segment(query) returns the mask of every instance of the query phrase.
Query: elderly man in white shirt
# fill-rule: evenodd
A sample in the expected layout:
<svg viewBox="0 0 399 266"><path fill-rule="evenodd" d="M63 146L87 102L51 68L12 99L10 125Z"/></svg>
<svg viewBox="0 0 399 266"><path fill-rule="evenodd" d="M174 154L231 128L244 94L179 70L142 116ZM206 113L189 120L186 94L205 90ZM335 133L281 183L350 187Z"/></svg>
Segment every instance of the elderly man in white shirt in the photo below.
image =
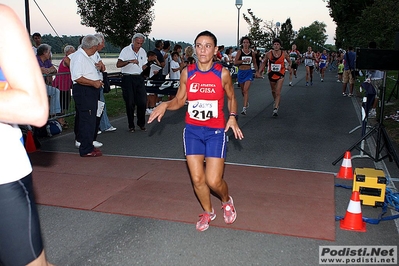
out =
<svg viewBox="0 0 399 266"><path fill-rule="evenodd" d="M93 146L93 142L95 134L96 126L97 109L100 92L100 88L103 86L103 82L99 77L99 69L97 69L95 63L91 57L97 50L100 41L93 35L88 35L83 38L81 47L74 53L70 55L70 68L73 85L73 97L75 102L78 119L78 138L81 144L79 147L80 156L85 157L96 157L102 155L101 151Z"/></svg>
<svg viewBox="0 0 399 266"><path fill-rule="evenodd" d="M118 58L116 66L121 69L122 77L122 84L123 96L126 106L126 110L128 121L128 127L130 132L135 132L134 117L134 111L136 105L137 107L137 124L142 131L146 131L145 124L145 116L147 101L147 96L144 84L144 78L141 74L147 62L147 52L142 48L145 38L144 34L136 33L132 38L132 43L129 45L123 48Z"/></svg>

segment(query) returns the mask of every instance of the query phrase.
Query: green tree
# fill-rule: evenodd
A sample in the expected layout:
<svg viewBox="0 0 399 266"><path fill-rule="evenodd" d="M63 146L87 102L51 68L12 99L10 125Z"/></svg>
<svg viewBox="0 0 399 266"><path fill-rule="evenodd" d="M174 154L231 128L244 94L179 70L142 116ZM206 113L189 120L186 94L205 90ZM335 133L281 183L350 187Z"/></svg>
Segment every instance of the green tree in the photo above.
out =
<svg viewBox="0 0 399 266"><path fill-rule="evenodd" d="M297 44L298 50L303 51L310 45L316 50L320 50L323 48L328 36L326 34L326 24L323 22L315 21L307 27L302 27L297 34L294 32L291 20L289 17L281 26L281 29L278 35L282 41L284 49L290 49L291 44L295 42ZM273 39L277 37L276 24L272 21L264 21L256 16L254 14L249 8L248 10L249 17L244 12L243 16L249 27L249 32L248 36L252 39L256 47L265 48L266 50L271 49Z"/></svg>
<svg viewBox="0 0 399 266"><path fill-rule="evenodd" d="M358 31L357 24L361 17L362 11L367 7L372 5L376 0L350 0L352 1L344 0L327 0L327 6L330 11L330 15L333 19L337 25L335 38L337 47L346 47L355 45L357 41L356 36ZM369 20L369 25L373 25Z"/></svg>
<svg viewBox="0 0 399 266"><path fill-rule="evenodd" d="M307 27L303 27L299 29L297 37L295 41L296 44L299 51L306 51L307 47L311 46L313 50L322 50L328 37L326 34L326 25L324 22L314 21L311 25Z"/></svg>
<svg viewBox="0 0 399 266"><path fill-rule="evenodd" d="M152 23L154 19L154 14L151 9L155 2L155 0L76 0L78 8L78 13L81 17L81 23L84 25L95 28L96 32L102 32L109 42L121 48L129 44L133 35L138 32L148 35L151 31Z"/></svg>
<svg viewBox="0 0 399 266"><path fill-rule="evenodd" d="M251 9L246 10L248 11L249 17L244 13L243 12L243 17L249 26L249 31L248 36L252 41L253 42L255 47L257 48L262 47L266 47L270 42L270 38L271 34L267 29L262 19L255 16Z"/></svg>
<svg viewBox="0 0 399 266"><path fill-rule="evenodd" d="M288 18L285 23L282 24L280 33L278 37L281 39L284 49L288 50L291 48L291 44L292 44L295 38L295 33L293 29L292 23L290 18Z"/></svg>
<svg viewBox="0 0 399 266"><path fill-rule="evenodd" d="M379 48L386 49L394 49L395 33L399 31L399 2L396 0L376 0L373 5L365 8L362 13L361 18L356 25L357 31L353 34L356 41L355 46L364 48L367 47L370 41L375 41L378 45Z"/></svg>

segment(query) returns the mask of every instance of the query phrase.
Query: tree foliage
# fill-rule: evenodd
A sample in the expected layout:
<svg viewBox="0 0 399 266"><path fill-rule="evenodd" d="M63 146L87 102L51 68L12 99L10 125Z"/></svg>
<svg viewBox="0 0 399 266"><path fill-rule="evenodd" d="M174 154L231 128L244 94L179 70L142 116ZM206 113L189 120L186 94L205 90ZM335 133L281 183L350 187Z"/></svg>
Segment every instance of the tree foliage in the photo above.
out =
<svg viewBox="0 0 399 266"><path fill-rule="evenodd" d="M396 0L377 0L373 5L365 8L362 13L362 19L359 20L357 26L360 30L356 32L355 37L357 41L357 46L362 47L368 47L369 41L374 41L378 44L380 48L389 49L394 49L395 33L399 31L399 2Z"/></svg>
<svg viewBox="0 0 399 266"><path fill-rule="evenodd" d="M323 22L314 21L309 27L302 27L297 33L293 29L292 22L289 17L281 26L281 28L278 32L276 25L273 21L264 21L256 16L249 8L248 11L249 17L244 12L243 16L249 27L249 32L248 36L252 39L257 48L261 47L267 50L272 47L273 38L279 37L281 39L284 49L289 49L293 43L297 43L298 50L303 51L310 45L316 50L321 50L319 48L323 47L327 39L326 30L326 24Z"/></svg>
<svg viewBox="0 0 399 266"><path fill-rule="evenodd" d="M312 24L307 27L301 27L298 32L295 42L299 51L306 51L307 47L311 46L313 50L317 51L318 50L323 50L325 46L325 43L328 37L326 34L326 25L324 22L314 21Z"/></svg>
<svg viewBox="0 0 399 266"><path fill-rule="evenodd" d="M243 17L249 27L249 32L248 37L250 37L256 48L264 48L268 49L272 46L273 38L279 37L282 41L284 46L289 46L294 38L294 32L292 28L291 20L289 17L286 22L281 25L281 31L278 31L277 27L273 21L264 21L256 16L249 8L247 11L249 15L248 17L244 12Z"/></svg>
<svg viewBox="0 0 399 266"><path fill-rule="evenodd" d="M394 38L395 32L399 31L399 12L396 11L399 9L399 2L396 0L353 0L349 1L345 0L327 0L327 6L330 11L330 15L337 24L336 33L336 46L344 48L351 46L366 47L370 41L375 41L378 43L380 48L388 49L392 49L394 45Z"/></svg>
<svg viewBox="0 0 399 266"><path fill-rule="evenodd" d="M248 36L252 41L255 47L259 48L260 47L266 47L270 42L271 35L262 19L255 16L251 9L246 10L248 11L249 17L244 13L243 12L243 17L249 26L249 32Z"/></svg>
<svg viewBox="0 0 399 266"><path fill-rule="evenodd" d="M281 39L283 47L286 49L290 49L290 47L294 41L295 37L295 33L293 29L293 28L290 17L281 25L281 29L278 37Z"/></svg>
<svg viewBox="0 0 399 266"><path fill-rule="evenodd" d="M50 34L45 34L43 35L42 36L42 43L45 43L51 46L51 50L53 54L59 54L63 55L64 54L63 50L66 45L71 45L75 47L76 48L80 45L79 41L81 37L82 36L70 36L62 35L61 37L57 36L53 36ZM106 54L111 53L119 53L120 51L120 47L115 46L111 44L110 43L106 37L106 45L101 52Z"/></svg>
<svg viewBox="0 0 399 266"><path fill-rule="evenodd" d="M129 44L133 35L138 32L148 35L151 31L152 23L154 19L154 14L151 9L155 3L155 0L76 0L78 8L78 13L81 17L81 23L84 25L95 28L96 31L104 34L111 43L121 48Z"/></svg>

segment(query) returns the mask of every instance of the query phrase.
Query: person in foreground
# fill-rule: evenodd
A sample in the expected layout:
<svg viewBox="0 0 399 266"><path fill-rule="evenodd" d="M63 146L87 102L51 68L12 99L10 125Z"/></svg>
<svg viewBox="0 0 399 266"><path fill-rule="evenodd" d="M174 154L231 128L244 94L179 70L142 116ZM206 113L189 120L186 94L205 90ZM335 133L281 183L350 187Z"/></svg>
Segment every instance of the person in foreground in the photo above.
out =
<svg viewBox="0 0 399 266"><path fill-rule="evenodd" d="M32 167L24 147L22 133L17 124L31 125L41 127L47 122L49 111L47 93L43 77L31 47L29 36L24 27L13 10L4 5L0 4L0 148L0 265L6 266L17 265L42 266L51 265L46 259L42 241L39 217L33 193L32 176Z"/></svg>
<svg viewBox="0 0 399 266"><path fill-rule="evenodd" d="M184 106L187 99L188 107L185 120L186 124L183 134L185 153L195 193L204 211L196 225L196 230L203 231L209 228L209 222L217 217L211 203L210 190L214 192L221 198L224 215L224 221L228 224L232 224L236 219L236 212L232 198L229 194L227 183L223 180L224 163L226 156L226 132L231 128L236 139L243 139L243 134L238 125L236 119L237 102L235 98L233 86L229 71L220 64L213 62L213 56L218 52L217 40L214 34L208 31L203 31L196 36L195 43L195 48L198 59L197 63L188 65L181 73L180 86L174 99L162 103L154 109L148 120L148 124L156 119L159 123L167 110L176 110ZM230 113L226 124L223 111L225 94L228 98L227 106ZM204 167L204 159L206 163Z"/></svg>

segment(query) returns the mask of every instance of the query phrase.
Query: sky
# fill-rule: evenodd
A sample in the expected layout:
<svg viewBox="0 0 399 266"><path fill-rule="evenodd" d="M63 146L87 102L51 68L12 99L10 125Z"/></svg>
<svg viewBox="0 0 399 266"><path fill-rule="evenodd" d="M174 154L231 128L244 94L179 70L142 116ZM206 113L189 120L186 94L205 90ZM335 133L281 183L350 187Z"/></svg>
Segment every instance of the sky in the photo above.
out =
<svg viewBox="0 0 399 266"><path fill-rule="evenodd" d="M236 0L157 0L153 8L155 16L152 27L152 31L149 36L151 38L192 43L198 33L204 30L208 30L214 33L218 40L218 45L233 46L237 44L238 10L235 5ZM315 21L326 23L327 44L334 44L335 30L336 26L329 14L329 10L323 0L285 0L281 2L274 0L242 0L243 5L240 10L239 29L239 37L246 35L248 31L248 25L242 17L243 12L248 16L247 10L251 9L255 16L265 21L271 21L275 24L279 22L283 24L290 17L294 31L298 31L302 27L307 27ZM80 24L80 17L77 13L76 0L29 0L31 33L39 31L42 35L47 34L57 35L39 10L39 6L59 36L66 35L82 35L94 33L94 29ZM1 0L0 2L9 6L17 13L21 20L25 25L25 0Z"/></svg>

